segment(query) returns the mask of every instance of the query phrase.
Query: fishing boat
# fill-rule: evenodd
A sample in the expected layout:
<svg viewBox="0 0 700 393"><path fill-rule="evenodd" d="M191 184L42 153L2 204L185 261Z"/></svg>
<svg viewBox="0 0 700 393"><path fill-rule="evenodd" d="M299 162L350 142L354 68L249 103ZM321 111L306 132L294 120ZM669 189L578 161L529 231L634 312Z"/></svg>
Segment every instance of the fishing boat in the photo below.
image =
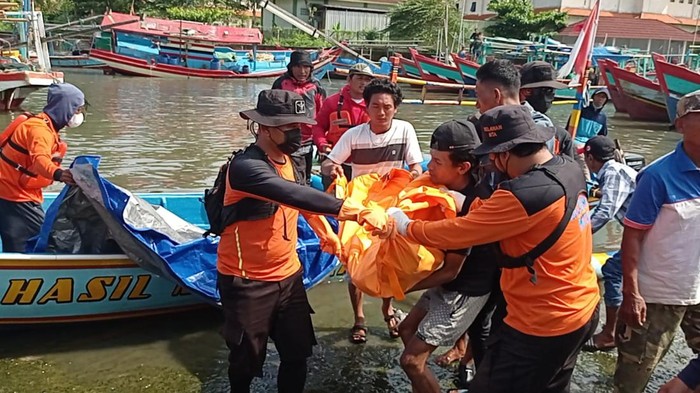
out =
<svg viewBox="0 0 700 393"><path fill-rule="evenodd" d="M258 50L258 45L262 44L262 34L259 29L208 25L194 22L149 18L142 19L138 16L112 12L103 17L102 26L111 26L112 33L105 33L95 40L95 47L90 52L90 58L104 63L113 71L120 74L152 77L225 79L277 77L286 72L291 50ZM338 50L310 51L318 76L322 76L331 69L330 63Z"/></svg>
<svg viewBox="0 0 700 393"><path fill-rule="evenodd" d="M610 93L612 98L612 102L615 108L616 112L621 113L626 113L627 111L624 105L623 98L615 82L611 72L610 68L617 65L617 63L611 60L607 59L598 59L597 62L602 80Z"/></svg>
<svg viewBox="0 0 700 393"><path fill-rule="evenodd" d="M675 122L677 102L682 96L700 89L700 73L696 72L684 67L669 63L662 55L653 55L657 79L665 96L668 119L672 125Z"/></svg>
<svg viewBox="0 0 700 393"><path fill-rule="evenodd" d="M456 53L452 53L451 56L453 61L456 65L462 76L464 80L472 80L476 81L476 73L480 66L478 63L461 57Z"/></svg>
<svg viewBox="0 0 700 393"><path fill-rule="evenodd" d="M660 122L664 122L668 121L668 116L666 108L666 98L660 87L659 83L647 79L635 73L616 66L612 66L608 68L611 72L615 85L617 86L622 97L623 104L630 118L636 120Z"/></svg>
<svg viewBox="0 0 700 393"><path fill-rule="evenodd" d="M420 74L420 78L426 81L441 82L460 84L474 85L477 82L475 78L464 76L456 66L443 63L427 56L422 55L416 50L412 48L408 48Z"/></svg>
<svg viewBox="0 0 700 393"><path fill-rule="evenodd" d="M399 59L400 68L399 71L399 75L406 78L419 79L421 78L420 72L414 60L406 58L402 56Z"/></svg>

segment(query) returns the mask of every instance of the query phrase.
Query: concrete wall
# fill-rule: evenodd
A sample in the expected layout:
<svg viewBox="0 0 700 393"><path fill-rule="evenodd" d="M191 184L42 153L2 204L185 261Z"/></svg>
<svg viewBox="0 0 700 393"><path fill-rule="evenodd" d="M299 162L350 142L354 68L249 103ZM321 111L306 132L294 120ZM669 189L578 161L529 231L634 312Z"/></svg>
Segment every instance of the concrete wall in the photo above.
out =
<svg viewBox="0 0 700 393"><path fill-rule="evenodd" d="M388 4L367 3L346 1L308 0L309 6L316 4L320 11L318 4L326 3L341 7L349 7L358 9L363 8L367 8L375 10L384 10L388 11L392 6ZM307 3L303 0L271 0L272 2L295 15L304 21L310 23L308 19L309 15L307 7ZM263 22L262 26L263 30L270 30L274 24L282 29L289 29L294 27L279 18L273 16L270 12L263 11ZM353 19L356 19L356 12L351 12ZM372 13L370 17L375 19L376 13ZM357 26L357 23L353 22L348 25ZM369 23L374 26L377 23Z"/></svg>
<svg viewBox="0 0 700 393"><path fill-rule="evenodd" d="M644 5L643 8L643 12L650 13L666 14L673 16L693 19L697 17L700 6L696 0L643 0Z"/></svg>

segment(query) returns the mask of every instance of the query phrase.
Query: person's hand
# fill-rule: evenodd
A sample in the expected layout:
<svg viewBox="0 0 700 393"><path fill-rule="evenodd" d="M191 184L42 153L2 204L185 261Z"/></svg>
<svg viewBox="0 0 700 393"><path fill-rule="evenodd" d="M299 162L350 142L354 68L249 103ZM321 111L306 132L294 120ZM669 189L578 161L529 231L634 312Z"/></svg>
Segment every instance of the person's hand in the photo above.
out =
<svg viewBox="0 0 700 393"><path fill-rule="evenodd" d="M320 241L321 251L337 256L341 256L342 252L342 245L339 238L335 233L330 234Z"/></svg>
<svg viewBox="0 0 700 393"><path fill-rule="evenodd" d="M465 204L466 197L465 195L459 192L451 190L447 190L447 193L454 199L455 203L455 207L457 212L461 211L463 208L464 202Z"/></svg>
<svg viewBox="0 0 700 393"><path fill-rule="evenodd" d="M324 144L322 150L320 151L324 154L329 154L332 150L332 146L329 144Z"/></svg>
<svg viewBox="0 0 700 393"><path fill-rule="evenodd" d="M341 177L344 176L344 173L341 165L339 165L333 164L330 174L331 178L336 179Z"/></svg>
<svg viewBox="0 0 700 393"><path fill-rule="evenodd" d="M646 320L646 304L643 298L637 293L624 293L622 305L620 306L619 313L619 317L624 323L633 328L642 327Z"/></svg>
<svg viewBox="0 0 700 393"><path fill-rule="evenodd" d="M677 377L675 377L669 381L661 387L658 393L693 393L693 389L690 388L682 381Z"/></svg>
<svg viewBox="0 0 700 393"><path fill-rule="evenodd" d="M63 169L61 173L59 180L59 181L69 185L76 185L75 180L74 182L73 176L70 170L71 169Z"/></svg>
<svg viewBox="0 0 700 393"><path fill-rule="evenodd" d="M387 211L388 216L394 221L396 228L396 232L404 236L407 234L407 230L408 226L412 220L400 209L395 207L391 207Z"/></svg>

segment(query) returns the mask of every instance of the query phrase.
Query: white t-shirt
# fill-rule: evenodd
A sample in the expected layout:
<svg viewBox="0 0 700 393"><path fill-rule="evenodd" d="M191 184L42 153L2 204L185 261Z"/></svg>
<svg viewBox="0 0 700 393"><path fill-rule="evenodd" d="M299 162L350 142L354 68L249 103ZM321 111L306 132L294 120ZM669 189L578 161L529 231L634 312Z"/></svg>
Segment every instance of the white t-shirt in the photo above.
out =
<svg viewBox="0 0 700 393"><path fill-rule="evenodd" d="M351 161L353 178L362 175L373 173L384 175L394 168L402 168L406 165L412 165L423 161L422 155L414 127L408 122L401 120L393 119L391 128L386 132L378 135L372 132L368 123L351 128L343 134L327 157L335 163L339 164Z"/></svg>

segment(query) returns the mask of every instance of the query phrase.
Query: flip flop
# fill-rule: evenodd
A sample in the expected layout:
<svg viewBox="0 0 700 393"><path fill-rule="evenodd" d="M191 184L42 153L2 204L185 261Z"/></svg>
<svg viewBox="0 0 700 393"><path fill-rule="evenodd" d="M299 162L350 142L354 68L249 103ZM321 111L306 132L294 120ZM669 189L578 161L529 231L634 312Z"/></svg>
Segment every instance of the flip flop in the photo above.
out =
<svg viewBox="0 0 700 393"><path fill-rule="evenodd" d="M363 344L367 342L367 329L364 325L360 324L355 324L350 330L350 334L349 339L351 343L356 344Z"/></svg>
<svg viewBox="0 0 700 393"><path fill-rule="evenodd" d="M600 346L596 345L594 338L595 337L592 337L583 345L582 350L588 352L608 352L613 350L617 347L614 344L610 346Z"/></svg>
<svg viewBox="0 0 700 393"><path fill-rule="evenodd" d="M383 319L387 323L388 331L389 329L389 334L392 339L400 338L398 327L402 320L405 318L406 314L402 311L398 309L394 309L393 314L388 316ZM392 328L391 324L392 320L394 322L394 326Z"/></svg>
<svg viewBox="0 0 700 393"><path fill-rule="evenodd" d="M448 368L456 362L459 362L463 356L458 353L460 352L453 347L441 355L437 356L434 360L434 363L443 368Z"/></svg>

